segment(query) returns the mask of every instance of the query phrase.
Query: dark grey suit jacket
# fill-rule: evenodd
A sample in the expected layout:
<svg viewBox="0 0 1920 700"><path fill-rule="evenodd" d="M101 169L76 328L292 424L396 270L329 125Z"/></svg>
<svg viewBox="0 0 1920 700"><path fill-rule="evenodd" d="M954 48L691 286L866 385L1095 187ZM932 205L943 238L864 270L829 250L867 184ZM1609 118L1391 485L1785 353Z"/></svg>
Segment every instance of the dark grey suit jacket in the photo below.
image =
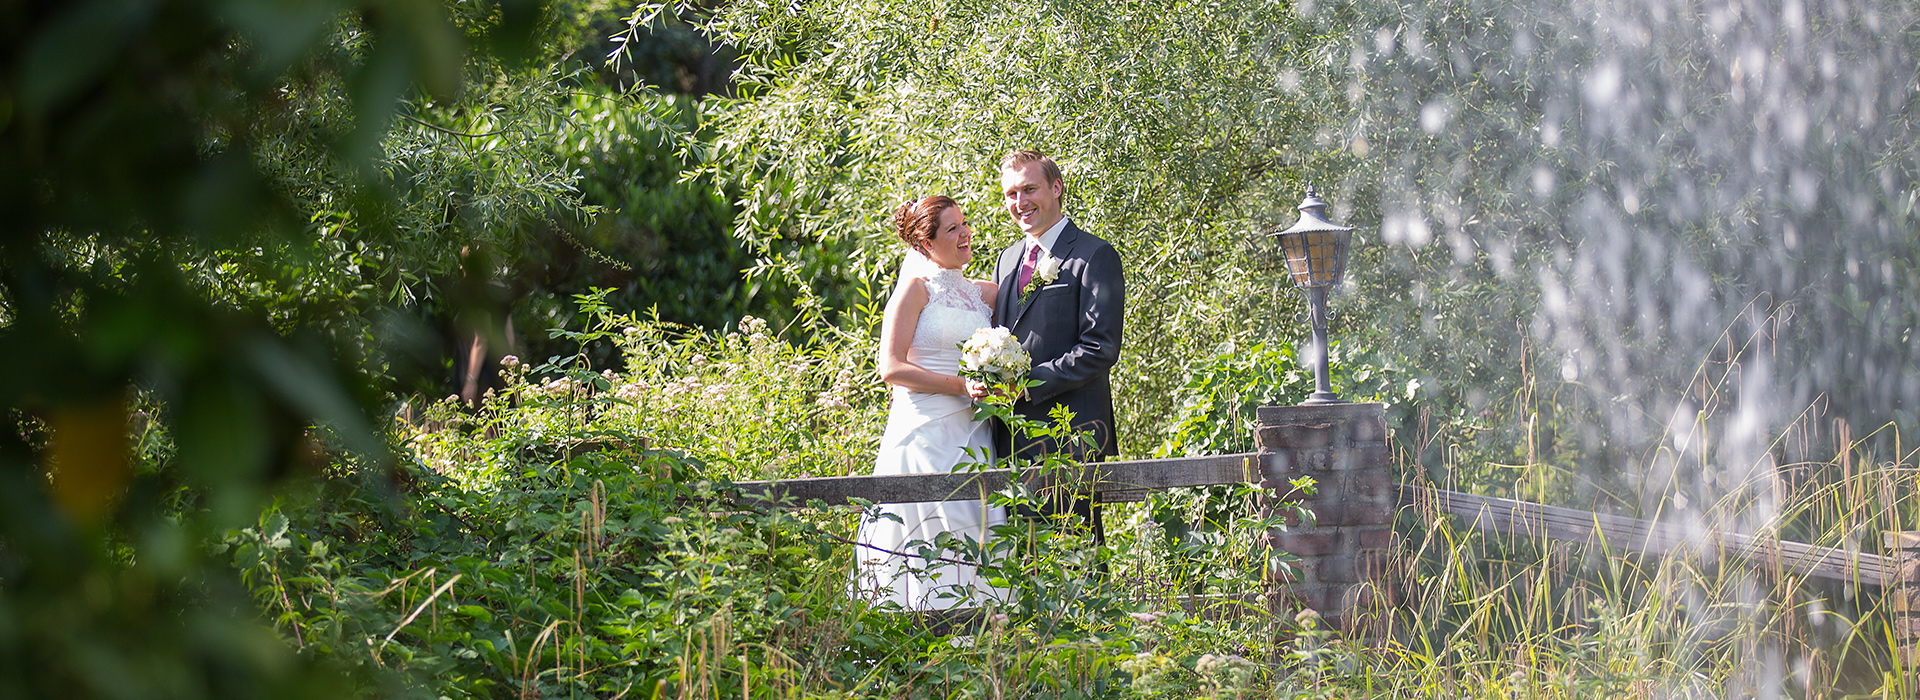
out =
<svg viewBox="0 0 1920 700"><path fill-rule="evenodd" d="M1074 426L1092 432L1097 443L1090 449L1074 449L1075 457L1084 460L1118 454L1110 375L1119 356L1124 312L1124 283L1120 258L1110 243L1082 231L1070 221L1057 239L1050 254L1063 262L1058 278L1023 301L1020 289L1016 289L1025 239L1005 249L998 258L995 275L1001 286L994 308L994 324L1009 328L1029 354L1034 364L1030 378L1041 382L1014 409L1029 418L1046 422L1052 406L1061 405L1074 412ZM1033 448L1036 441L1023 438L1016 446L1003 425L996 428L1001 455L1011 454L1014 446L1024 453ZM1048 442L1043 447L1051 451L1059 447Z"/></svg>

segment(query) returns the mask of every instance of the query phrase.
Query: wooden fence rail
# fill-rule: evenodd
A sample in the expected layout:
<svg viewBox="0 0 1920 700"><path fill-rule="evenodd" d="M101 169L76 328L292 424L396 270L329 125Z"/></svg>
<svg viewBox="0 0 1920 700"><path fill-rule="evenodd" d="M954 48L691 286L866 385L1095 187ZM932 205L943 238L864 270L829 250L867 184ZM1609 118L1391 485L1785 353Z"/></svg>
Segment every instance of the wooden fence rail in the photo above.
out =
<svg viewBox="0 0 1920 700"><path fill-rule="evenodd" d="M1710 531L1702 534L1680 525L1546 505L1497 497L1475 495L1405 484L1398 486L1402 507L1419 508L1429 504L1441 511L1464 519L1477 529L1526 536L1601 545L1615 550L1644 552L1654 554L1721 553L1765 567L1781 570L1789 569L1808 576L1884 587L1899 579L1890 557L1730 532Z"/></svg>
<svg viewBox="0 0 1920 700"><path fill-rule="evenodd" d="M827 505L845 505L855 496L877 503L904 503L973 500L1006 487L1014 472L1008 468L955 473L830 477L737 483L746 502L791 499L796 505L818 500ZM1140 492L1180 487L1260 482L1258 453L1241 453L1217 456L1108 462L1084 465L1074 484L1076 489L1100 494L1103 501L1128 500Z"/></svg>
<svg viewBox="0 0 1920 700"><path fill-rule="evenodd" d="M1680 525L1414 485L1396 485L1402 509L1432 508L1463 519L1474 528L1502 533L1600 545L1613 549L1663 555L1688 552L1725 554L1772 568L1789 569L1809 576L1883 587L1899 579L1891 557L1730 532L1710 532L1705 539ZM937 474L835 477L744 482L737 484L746 503L785 501L799 506L816 501L830 506L847 504L855 497L878 503L898 503L973 500L1006 487L1015 472L1006 469ZM1239 453L1219 456L1119 461L1085 465L1078 486L1105 501L1132 500L1142 492L1182 487L1261 482L1261 453Z"/></svg>

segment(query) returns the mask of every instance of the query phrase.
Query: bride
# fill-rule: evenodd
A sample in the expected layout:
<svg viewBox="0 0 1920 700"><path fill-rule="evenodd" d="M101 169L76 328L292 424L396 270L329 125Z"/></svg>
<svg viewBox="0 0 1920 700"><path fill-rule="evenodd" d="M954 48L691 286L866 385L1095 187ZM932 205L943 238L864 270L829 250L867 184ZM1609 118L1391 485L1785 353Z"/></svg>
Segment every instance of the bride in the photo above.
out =
<svg viewBox="0 0 1920 700"><path fill-rule="evenodd" d="M987 386L958 376L960 344L978 329L989 325L996 283L965 278L961 269L972 260L972 231L954 199L937 195L906 202L893 215L897 232L909 249L883 319L877 362L880 378L893 386L889 416L876 459L874 475L944 473L961 463L987 461L992 440L988 422L975 422L972 400L986 395ZM854 593L873 602L891 601L909 609L945 609L977 596L994 594L972 565L954 562L970 555L945 548L930 562L917 554L944 532L962 540L987 541L989 528L1005 521L1003 509L975 501L876 505L863 515L855 549Z"/></svg>

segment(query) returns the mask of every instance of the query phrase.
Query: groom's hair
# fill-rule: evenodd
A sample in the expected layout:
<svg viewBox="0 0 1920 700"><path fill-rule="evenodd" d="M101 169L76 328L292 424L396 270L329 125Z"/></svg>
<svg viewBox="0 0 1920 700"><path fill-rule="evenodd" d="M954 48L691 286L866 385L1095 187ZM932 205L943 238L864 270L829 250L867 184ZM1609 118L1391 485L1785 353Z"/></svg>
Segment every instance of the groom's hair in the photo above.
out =
<svg viewBox="0 0 1920 700"><path fill-rule="evenodd" d="M1015 150L1006 154L1000 161L1000 169L1003 171L1027 164L1036 162L1040 163L1044 176L1049 183L1062 183L1064 189L1064 181L1061 169L1052 159L1043 153L1036 150Z"/></svg>

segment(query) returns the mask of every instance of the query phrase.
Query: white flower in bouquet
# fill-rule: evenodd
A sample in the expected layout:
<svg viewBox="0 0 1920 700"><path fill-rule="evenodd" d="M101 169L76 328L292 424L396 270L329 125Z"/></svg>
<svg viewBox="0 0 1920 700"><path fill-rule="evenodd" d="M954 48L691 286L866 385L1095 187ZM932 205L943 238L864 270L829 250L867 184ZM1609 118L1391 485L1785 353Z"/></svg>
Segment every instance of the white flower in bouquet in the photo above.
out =
<svg viewBox="0 0 1920 700"><path fill-rule="evenodd" d="M959 346L962 351L961 364L963 370L970 374L989 376L1000 381L1011 381L1028 373L1031 365L1030 357L1006 327L991 327L977 330Z"/></svg>

